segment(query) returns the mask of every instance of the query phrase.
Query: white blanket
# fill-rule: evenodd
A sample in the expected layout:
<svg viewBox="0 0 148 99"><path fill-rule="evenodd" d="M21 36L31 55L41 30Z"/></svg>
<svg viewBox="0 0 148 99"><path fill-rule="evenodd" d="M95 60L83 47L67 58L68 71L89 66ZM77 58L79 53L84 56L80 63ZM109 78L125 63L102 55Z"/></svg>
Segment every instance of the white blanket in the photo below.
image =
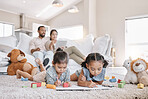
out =
<svg viewBox="0 0 148 99"><path fill-rule="evenodd" d="M7 57L7 53L1 52L0 50L0 67L3 67L8 65L9 64L8 60L9 62L9 58Z"/></svg>

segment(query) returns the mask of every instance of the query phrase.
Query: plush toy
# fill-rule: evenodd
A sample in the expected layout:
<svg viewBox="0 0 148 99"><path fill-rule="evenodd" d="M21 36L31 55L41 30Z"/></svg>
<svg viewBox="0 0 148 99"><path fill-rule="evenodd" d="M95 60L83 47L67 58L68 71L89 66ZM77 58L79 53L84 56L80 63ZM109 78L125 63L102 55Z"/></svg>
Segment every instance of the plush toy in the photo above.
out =
<svg viewBox="0 0 148 99"><path fill-rule="evenodd" d="M25 55L21 50L17 49L14 49L6 56L10 57L11 64L8 66L7 71L8 75L15 75L17 70L19 69L19 70L27 72L30 74L36 74L37 71L36 66L35 68L32 64L28 63L26 57L25 59Z"/></svg>
<svg viewBox="0 0 148 99"><path fill-rule="evenodd" d="M132 61L131 64L131 70L135 73L137 74L138 79L138 83L141 83L145 85L146 87L148 84L148 72L147 71L148 67L148 63L143 59L138 58L138 59Z"/></svg>
<svg viewBox="0 0 148 99"><path fill-rule="evenodd" d="M131 83L135 84L138 83L137 77L136 72L135 74L132 70L131 72L131 65L132 59L129 59L125 60L123 65L127 70L127 74L125 76L124 81L127 83Z"/></svg>

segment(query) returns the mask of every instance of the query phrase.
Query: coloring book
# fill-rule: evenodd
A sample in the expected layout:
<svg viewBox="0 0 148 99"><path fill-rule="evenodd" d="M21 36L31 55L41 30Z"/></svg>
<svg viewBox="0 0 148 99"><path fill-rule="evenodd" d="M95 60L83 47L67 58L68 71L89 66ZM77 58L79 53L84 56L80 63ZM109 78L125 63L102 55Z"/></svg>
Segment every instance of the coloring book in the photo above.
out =
<svg viewBox="0 0 148 99"><path fill-rule="evenodd" d="M101 85L97 85L97 87L91 88L87 87L83 87L75 85L70 86L72 87L64 87L62 86L56 87L56 91L85 91L98 90L109 90L110 88L109 87L105 87Z"/></svg>

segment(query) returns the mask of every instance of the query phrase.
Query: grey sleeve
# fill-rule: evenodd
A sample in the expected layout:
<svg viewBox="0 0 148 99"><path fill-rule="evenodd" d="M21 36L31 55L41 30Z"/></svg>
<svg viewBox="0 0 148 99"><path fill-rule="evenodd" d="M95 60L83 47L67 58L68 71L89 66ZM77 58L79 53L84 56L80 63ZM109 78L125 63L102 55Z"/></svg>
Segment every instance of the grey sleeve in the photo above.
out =
<svg viewBox="0 0 148 99"><path fill-rule="evenodd" d="M46 83L49 84L53 84L54 86L54 81L55 83L54 78L52 78L47 72L46 75Z"/></svg>
<svg viewBox="0 0 148 99"><path fill-rule="evenodd" d="M71 70L67 69L67 72L65 76L65 80L63 81L67 82L70 82L70 71Z"/></svg>

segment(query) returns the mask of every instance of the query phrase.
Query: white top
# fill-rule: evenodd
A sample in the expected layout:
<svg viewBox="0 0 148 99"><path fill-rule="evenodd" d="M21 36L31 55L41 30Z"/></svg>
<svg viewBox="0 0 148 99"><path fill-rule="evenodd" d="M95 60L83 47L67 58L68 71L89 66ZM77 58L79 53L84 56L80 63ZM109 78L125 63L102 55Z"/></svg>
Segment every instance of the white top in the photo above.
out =
<svg viewBox="0 0 148 99"><path fill-rule="evenodd" d="M30 47L30 51L33 49L35 49L39 47L41 51L46 51L45 44L50 38L49 37L45 37L41 39L42 38L37 37L33 38L30 42L29 47Z"/></svg>

